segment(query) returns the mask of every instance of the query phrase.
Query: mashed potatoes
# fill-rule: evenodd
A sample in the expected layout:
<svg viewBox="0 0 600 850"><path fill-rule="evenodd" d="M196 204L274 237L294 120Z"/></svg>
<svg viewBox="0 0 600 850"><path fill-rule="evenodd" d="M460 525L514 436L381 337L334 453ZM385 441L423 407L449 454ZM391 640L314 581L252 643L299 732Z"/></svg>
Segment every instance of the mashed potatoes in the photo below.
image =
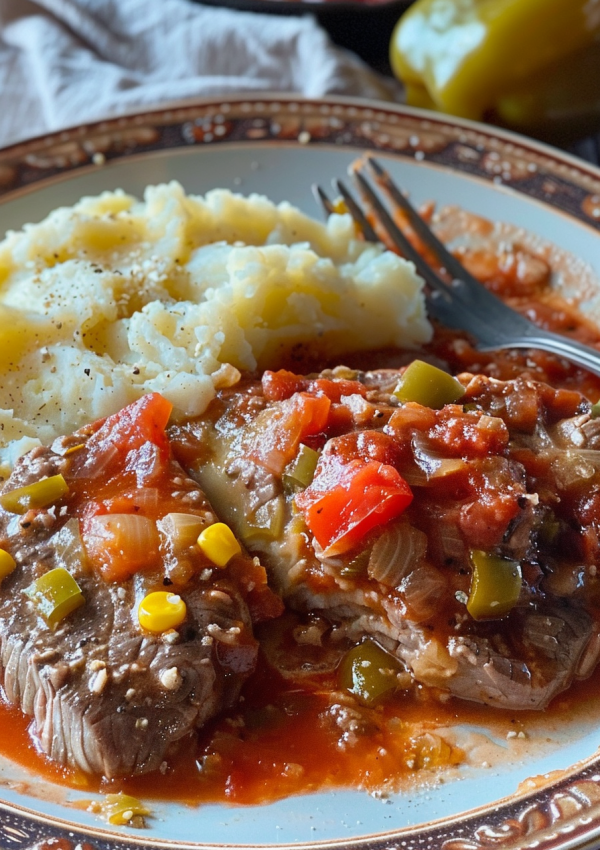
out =
<svg viewBox="0 0 600 850"><path fill-rule="evenodd" d="M9 234L0 245L0 464L8 468L23 451L111 413L148 391L159 391L174 404L176 416L188 416L203 413L218 387L236 381L238 372L273 365L290 346L304 342L332 356L349 350L389 346L411 347L427 341L432 333L425 314L421 281L410 264L377 246L358 241L349 215L333 215L325 226L285 203L277 206L260 196L243 197L218 189L202 197L186 195L178 183L147 188L143 202L121 192L108 192L55 211L40 223Z"/></svg>

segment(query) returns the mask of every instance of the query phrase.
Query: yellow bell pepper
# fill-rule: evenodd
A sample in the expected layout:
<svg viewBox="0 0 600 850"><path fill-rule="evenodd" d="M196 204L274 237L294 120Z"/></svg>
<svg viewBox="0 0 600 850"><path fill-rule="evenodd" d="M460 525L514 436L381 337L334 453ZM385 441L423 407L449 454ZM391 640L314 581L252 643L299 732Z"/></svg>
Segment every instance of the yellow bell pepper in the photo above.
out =
<svg viewBox="0 0 600 850"><path fill-rule="evenodd" d="M417 0L401 18L393 33L390 50L390 60L395 74L406 84L408 104L436 109L471 119L481 119L490 111L495 111L501 98L513 92L519 94L530 79L555 63L586 48L600 32L600 16L596 5L586 0Z"/></svg>
<svg viewBox="0 0 600 850"><path fill-rule="evenodd" d="M100 807L102 812L107 818L109 823L117 825L129 825L134 818L146 816L152 813L150 809L142 802L138 798L119 792L116 794L107 794L105 803Z"/></svg>
<svg viewBox="0 0 600 850"><path fill-rule="evenodd" d="M43 616L49 625L54 629L67 616L84 604L85 600L80 588L73 576L65 568L59 567L47 572L39 577L22 592L29 598L36 608L39 614Z"/></svg>
<svg viewBox="0 0 600 850"><path fill-rule="evenodd" d="M16 562L10 553L4 549L0 549L0 582L9 575L16 569Z"/></svg>
<svg viewBox="0 0 600 850"><path fill-rule="evenodd" d="M7 512L24 515L28 510L41 508L52 504L70 492L69 488L61 473L42 479L33 483L7 492L0 496L0 504Z"/></svg>
<svg viewBox="0 0 600 850"><path fill-rule="evenodd" d="M559 140L563 140L566 136L576 139L596 131L600 112L600 45L595 41L587 47L560 59L499 96L495 109L496 117L501 123L520 129L541 131L552 141L552 132L560 132Z"/></svg>

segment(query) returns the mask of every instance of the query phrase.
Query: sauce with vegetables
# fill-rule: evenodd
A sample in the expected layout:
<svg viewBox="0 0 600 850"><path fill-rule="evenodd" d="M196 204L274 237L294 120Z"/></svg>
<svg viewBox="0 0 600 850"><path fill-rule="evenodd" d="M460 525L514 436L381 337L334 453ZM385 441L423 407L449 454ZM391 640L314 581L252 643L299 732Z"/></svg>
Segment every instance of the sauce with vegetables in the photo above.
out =
<svg viewBox="0 0 600 850"><path fill-rule="evenodd" d="M3 492L0 504L20 522L65 512L81 533L69 539L88 566L70 583L55 569L40 573L24 592L54 630L85 614L87 569L123 596L150 644L185 629L199 577L210 573L212 593L240 594L262 649L259 659L249 632L235 644L217 640L220 672L240 679L241 698L206 719L202 731L180 736L179 754L165 753L159 774L105 780L52 764L35 750L26 731L29 720L7 705L0 706L4 754L44 775L77 786L194 802L260 803L293 793L351 784L375 791L397 788L420 771L460 765L468 756L448 731L458 720L520 730L574 679L589 677L596 660L592 643L600 613L600 592L595 567L600 550L600 429L593 404L600 396L600 381L544 353L481 354L460 335L438 328L433 343L421 353L375 352L348 357L349 366L309 378L296 373L317 367L308 361L223 389L205 416L167 428L170 406L155 394L62 444L63 471ZM462 260L518 308L549 326L598 345L600 334L569 305L556 303L548 293L548 267L516 254L507 259L463 251ZM468 682L464 659L485 651L497 678L485 684ZM536 662L547 633L574 644L568 664L549 655ZM2 586L15 579L9 534L0 544ZM565 712L591 692L593 683L574 684L554 713ZM160 672L163 690L180 686L173 666ZM524 679L507 680L502 664L517 661ZM392 638L390 622L403 635L399 644ZM280 595L290 610L281 617ZM438 368L446 363L455 378Z"/></svg>

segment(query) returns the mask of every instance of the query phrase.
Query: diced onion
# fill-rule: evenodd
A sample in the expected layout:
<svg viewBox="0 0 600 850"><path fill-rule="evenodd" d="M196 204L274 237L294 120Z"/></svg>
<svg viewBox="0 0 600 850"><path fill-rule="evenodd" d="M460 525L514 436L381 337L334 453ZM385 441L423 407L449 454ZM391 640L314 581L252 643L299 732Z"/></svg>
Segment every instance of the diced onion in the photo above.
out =
<svg viewBox="0 0 600 850"><path fill-rule="evenodd" d="M429 536L430 551L433 558L445 562L452 561L459 562L464 559L466 552L465 542L458 526L458 520L446 519L439 518L437 522L432 524Z"/></svg>
<svg viewBox="0 0 600 850"><path fill-rule="evenodd" d="M597 468L600 467L600 451L592 449L578 449L570 454L580 458L593 465Z"/></svg>
<svg viewBox="0 0 600 850"><path fill-rule="evenodd" d="M134 491L131 497L132 503L136 508L140 508L149 513L154 513L154 511L160 508L164 498L158 488L150 487L141 487Z"/></svg>
<svg viewBox="0 0 600 850"><path fill-rule="evenodd" d="M415 464L414 466L410 467L407 465L402 467L402 476L406 482L411 488L416 487L424 487L428 485L429 481L429 477L420 467Z"/></svg>
<svg viewBox="0 0 600 850"><path fill-rule="evenodd" d="M184 513L173 512L165 515L162 519L157 522L157 526L160 532L172 543L175 550L178 551L188 548L196 544L199 535L206 526L206 523L202 517L196 515Z"/></svg>
<svg viewBox="0 0 600 850"><path fill-rule="evenodd" d="M411 615L417 622L431 617L439 608L440 599L446 589L446 580L440 571L430 564L422 562L402 580L400 588L403 592L405 601Z"/></svg>
<svg viewBox="0 0 600 850"><path fill-rule="evenodd" d="M79 521L72 517L52 539L52 544L59 559L62 565L74 574L87 571L87 561L79 526Z"/></svg>
<svg viewBox="0 0 600 850"><path fill-rule="evenodd" d="M459 458L448 458L433 450L429 445L427 440L422 434L416 433L413 437L413 451L416 463L426 475L428 480L444 477L466 469L466 462Z"/></svg>
<svg viewBox="0 0 600 850"><path fill-rule="evenodd" d="M135 542L135 547L141 550L148 546L150 540L155 541L155 525L149 518L135 514L116 513L93 516L92 522L98 535L107 538L121 538L124 545L127 540Z"/></svg>
<svg viewBox="0 0 600 850"><path fill-rule="evenodd" d="M556 482L561 489L567 489L572 486L582 482L582 480L590 480L596 473L596 465L590 461L590 459L584 455L596 455L599 453L590 451L585 452L579 451L568 451L559 454L552 463L552 469L556 478Z"/></svg>
<svg viewBox="0 0 600 850"><path fill-rule="evenodd" d="M397 587L410 570L414 568L425 555L427 548L427 536L421 531L413 527L406 521L388 526L378 538L373 546L368 565L368 573L369 577L390 587Z"/></svg>
<svg viewBox="0 0 600 850"><path fill-rule="evenodd" d="M448 458L446 459L440 459L436 468L428 476L430 480L439 479L464 470L467 466L466 462L461 459L454 459Z"/></svg>

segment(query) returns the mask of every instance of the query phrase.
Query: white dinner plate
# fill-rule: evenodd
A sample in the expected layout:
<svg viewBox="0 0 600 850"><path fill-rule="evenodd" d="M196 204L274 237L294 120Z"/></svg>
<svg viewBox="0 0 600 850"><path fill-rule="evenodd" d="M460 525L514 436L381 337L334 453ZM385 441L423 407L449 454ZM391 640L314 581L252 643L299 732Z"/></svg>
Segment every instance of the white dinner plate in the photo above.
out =
<svg viewBox="0 0 600 850"><path fill-rule="evenodd" d="M374 150L416 202L433 199L439 204L455 204L489 218L525 228L589 263L600 282L600 171L543 145L487 127L392 105L343 100L306 101L282 96L204 101L78 128L0 150L0 233L40 219L57 206L70 205L82 196L118 188L140 195L146 185L178 179L189 193L201 193L218 186L245 193L258 192L276 201L288 200L310 214L320 215L310 191L313 181L328 186L331 178L344 176L348 165L365 149ZM233 807L206 805L199 808L152 802L153 815L144 831L110 826L72 803L91 794L57 790L7 762L0 763L0 843L2 847L113 850L135 847L307 846L410 850L429 847L450 850L535 847L541 850L592 847L600 837L600 762L596 762L600 733L600 713L586 706L567 721L540 715L538 732L545 745L533 748L530 757L493 766L466 769L448 781L432 780L429 786L382 799L357 790L341 790L293 797L265 806ZM548 775L544 780L526 783L527 778ZM507 749L506 739L496 744Z"/></svg>

